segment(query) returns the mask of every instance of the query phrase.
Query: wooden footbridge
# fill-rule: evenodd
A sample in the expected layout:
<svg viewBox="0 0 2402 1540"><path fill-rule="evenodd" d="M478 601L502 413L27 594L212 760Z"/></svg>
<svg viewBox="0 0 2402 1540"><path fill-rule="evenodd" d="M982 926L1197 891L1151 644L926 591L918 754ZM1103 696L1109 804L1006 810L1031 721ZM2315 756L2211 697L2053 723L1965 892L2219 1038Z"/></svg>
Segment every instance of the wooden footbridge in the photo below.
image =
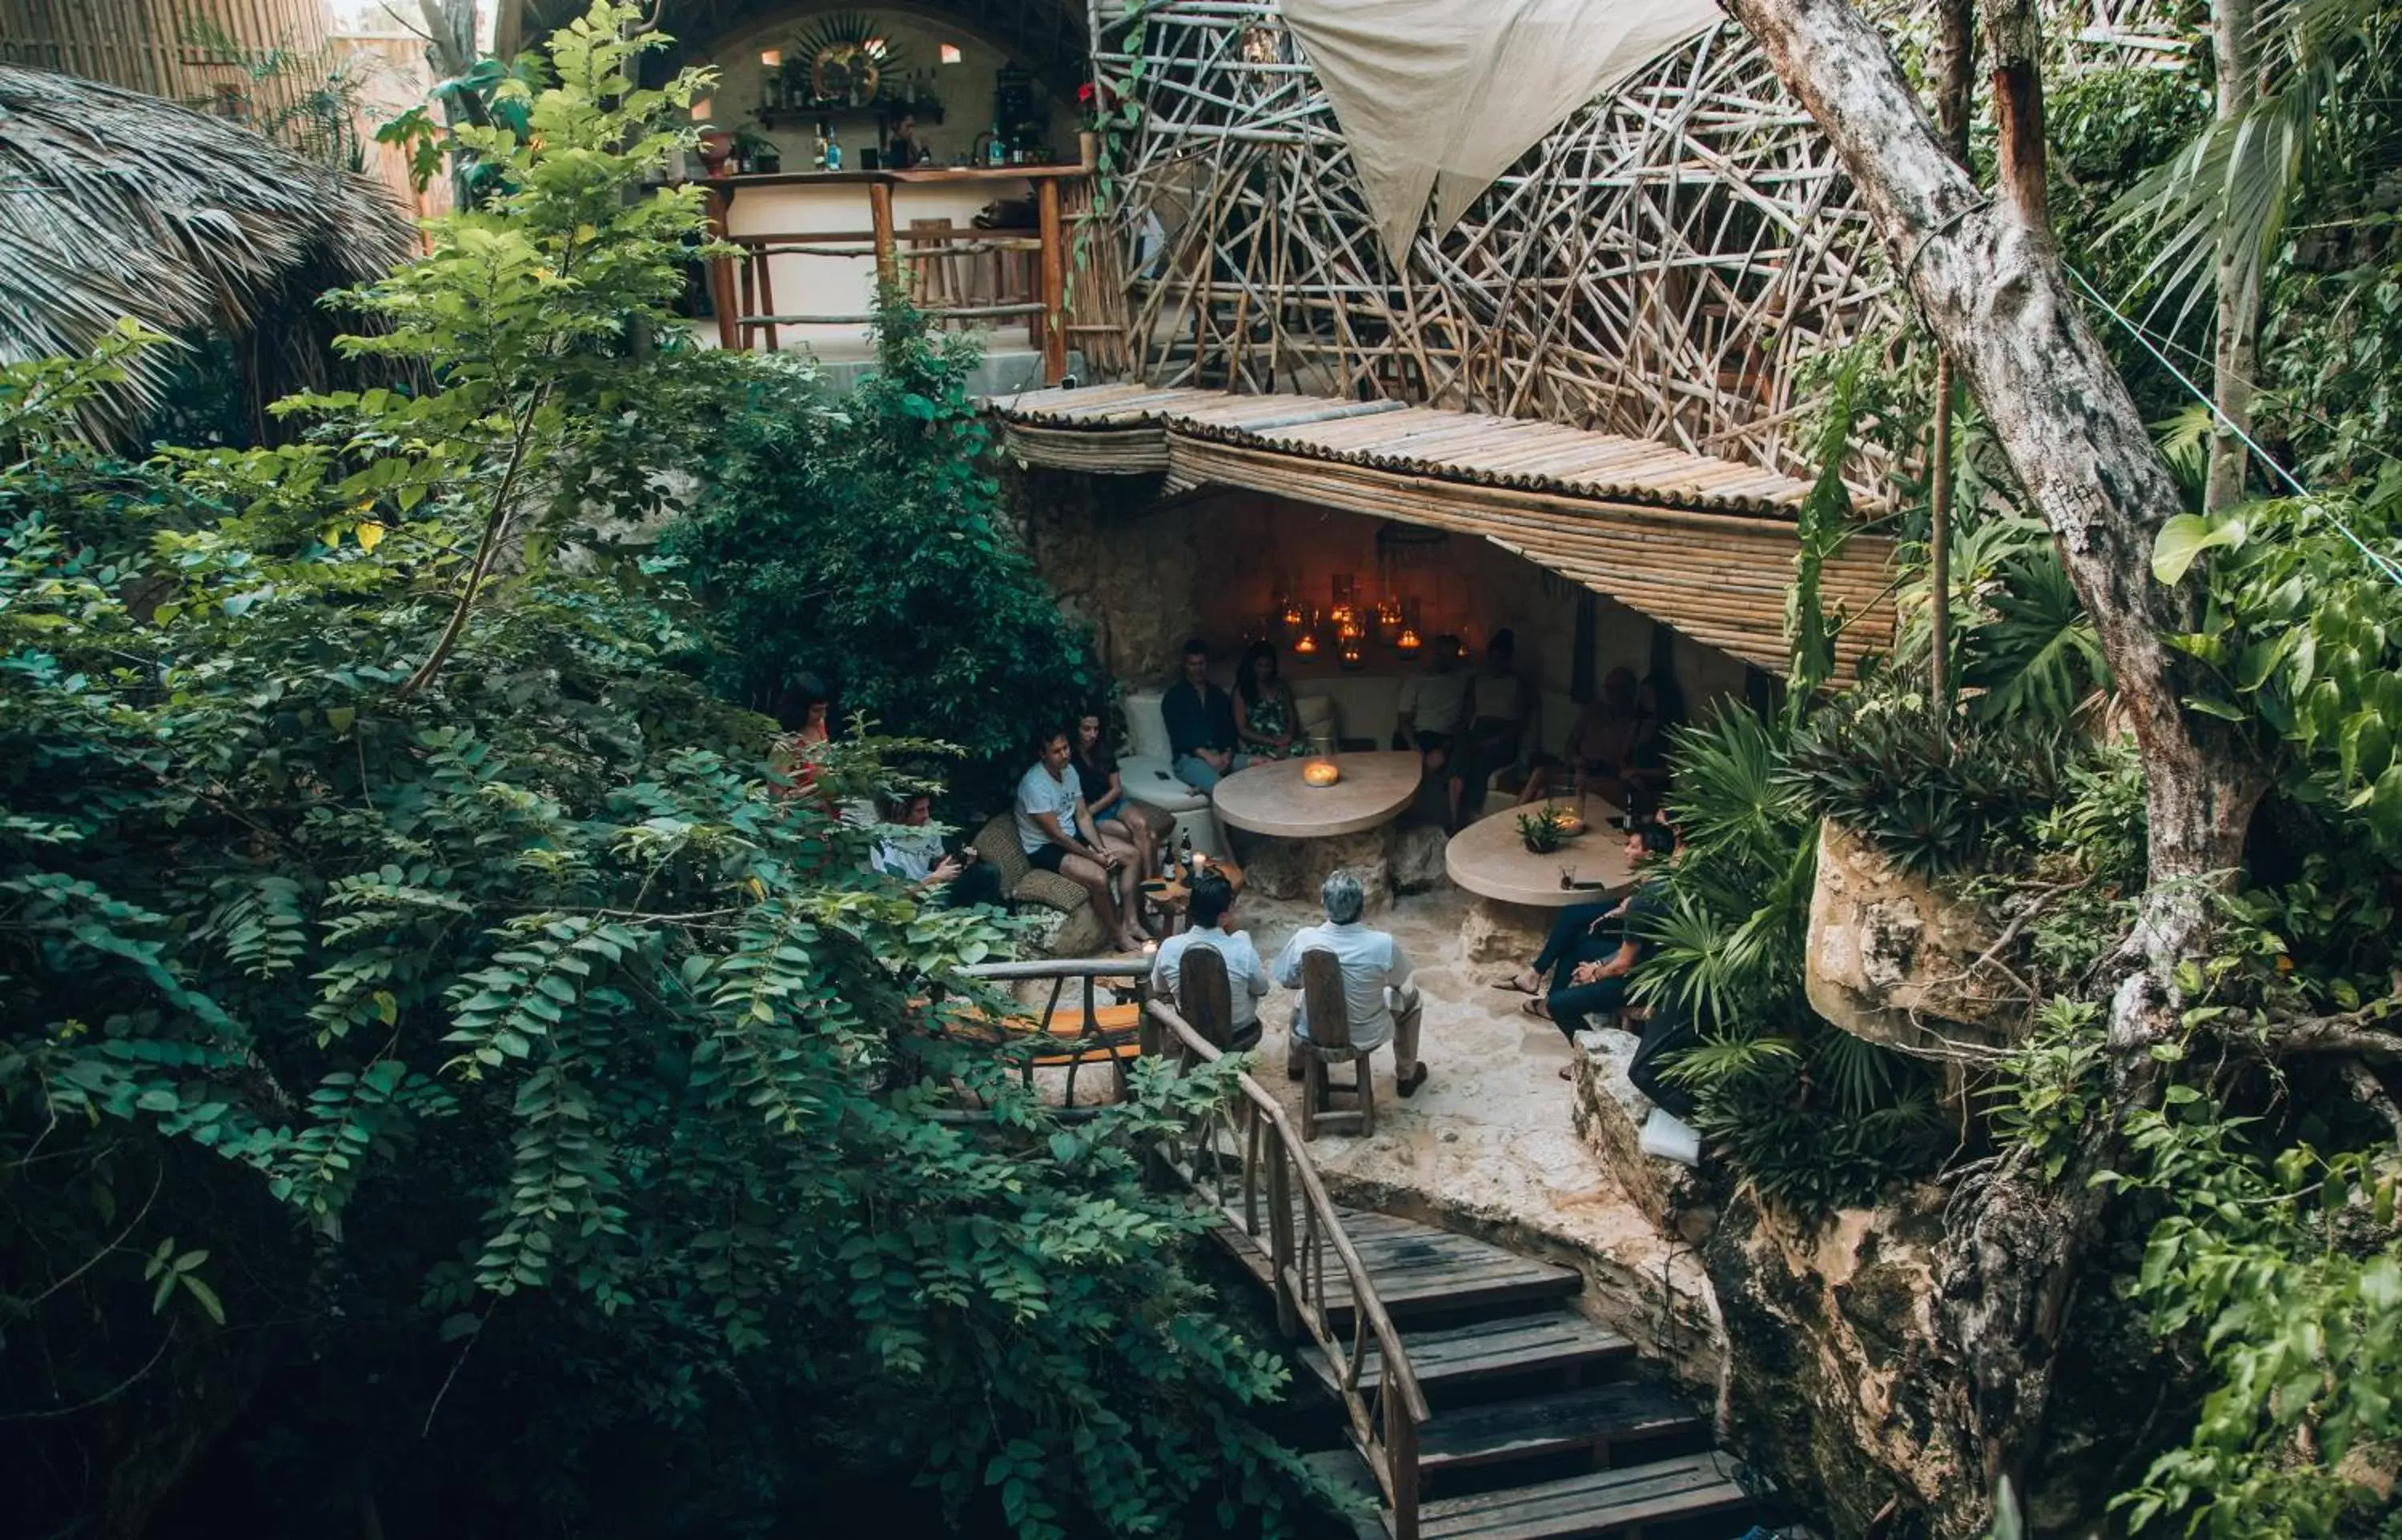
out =
<svg viewBox="0 0 2402 1540"><path fill-rule="evenodd" d="M1291 1119L1266 1087L1245 1073L1228 1101L1161 1152L1174 1177L1223 1217L1215 1237L1272 1299L1279 1329L1294 1345L1299 1382L1318 1387L1341 1409L1356 1460L1373 1480L1391 1540L1735 1540L1763 1516L1765 1488L1715 1444L1710 1423L1678 1394L1641 1377L1634 1345L1574 1308L1583 1279L1575 1271L1416 1221L1335 1204ZM1131 1053L1162 1053L1185 1063L1216 1061L1222 1051L1166 1000L1145 1001L1137 1038L1116 1014L1084 1011L1090 1056L1117 1066ZM1061 961L970 970L1016 981L1040 978L1140 983L1137 961ZM1065 1024L1049 1032L1045 1049L1080 1038Z"/></svg>

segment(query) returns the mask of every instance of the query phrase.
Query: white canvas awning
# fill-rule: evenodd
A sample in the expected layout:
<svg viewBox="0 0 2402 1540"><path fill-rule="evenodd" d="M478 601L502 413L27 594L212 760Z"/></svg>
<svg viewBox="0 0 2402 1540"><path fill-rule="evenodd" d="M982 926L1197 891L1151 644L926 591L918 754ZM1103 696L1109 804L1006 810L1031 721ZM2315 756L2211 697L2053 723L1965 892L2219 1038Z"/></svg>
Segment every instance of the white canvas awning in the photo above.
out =
<svg viewBox="0 0 2402 1540"><path fill-rule="evenodd" d="M1283 0L1282 13L1323 86L1355 162L1367 201L1396 266L1403 260L1431 195L1437 234L1448 229L1494 179L1580 106L1619 85L1662 53L1704 33L1723 19L1716 0Z"/></svg>

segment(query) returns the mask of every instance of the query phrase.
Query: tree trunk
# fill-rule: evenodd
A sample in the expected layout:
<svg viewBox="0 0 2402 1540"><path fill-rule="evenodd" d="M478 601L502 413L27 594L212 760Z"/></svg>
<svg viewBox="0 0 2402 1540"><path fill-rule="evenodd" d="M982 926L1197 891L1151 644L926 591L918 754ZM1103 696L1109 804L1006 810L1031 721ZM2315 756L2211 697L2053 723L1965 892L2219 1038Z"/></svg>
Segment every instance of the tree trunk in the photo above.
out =
<svg viewBox="0 0 2402 1540"><path fill-rule="evenodd" d="M1953 699L1950 556L1953 471L1953 408L1956 387L1952 359L1939 345L1936 367L1933 440L1928 479L1930 584L1935 598L1931 612L1932 686L1940 720L1948 729ZM1966 167L1968 159L1969 107L1974 76L1975 35L1971 0L1940 0L1936 60L1938 119L1944 143L1954 160Z"/></svg>
<svg viewBox="0 0 2402 1540"><path fill-rule="evenodd" d="M2242 435L2250 433L2260 296L2260 253L2222 251L2216 269L2216 328L2213 357L2215 414L2209 449L2204 508L2214 513L2242 501L2250 454ZM2216 117L2223 124L2243 118L2257 102L2259 66L2256 0L2216 0L2213 36L2216 73Z"/></svg>
<svg viewBox="0 0 2402 1540"><path fill-rule="evenodd" d="M2227 723L2184 708L2192 666L2161 639L2193 627L2200 579L2171 590L2149 577L2149 551L2160 523L2180 511L2178 491L2126 389L2069 294L2045 214L2039 44L2031 0L2000 0L1987 15L2002 142L1997 195L1983 197L1930 125L1882 38L1844 0L1729 0L1729 6L1834 145L1928 326L1977 396L2027 499L2048 524L2106 654L2146 763L2150 882L2110 1008L2111 1105L2123 1111L2156 1100L2159 1066L2144 1050L2174 1030L2179 1007L2174 965L2197 949L2209 923L2205 887L2234 872L2262 779ZM2116 1150L2116 1126L2103 1127L2058 1183L2007 1167L1988 1183L1953 1233L1943 1323L1964 1367L1960 1413L1990 1476L2015 1475L2036 1454L2059 1333L2106 1199L2085 1179Z"/></svg>

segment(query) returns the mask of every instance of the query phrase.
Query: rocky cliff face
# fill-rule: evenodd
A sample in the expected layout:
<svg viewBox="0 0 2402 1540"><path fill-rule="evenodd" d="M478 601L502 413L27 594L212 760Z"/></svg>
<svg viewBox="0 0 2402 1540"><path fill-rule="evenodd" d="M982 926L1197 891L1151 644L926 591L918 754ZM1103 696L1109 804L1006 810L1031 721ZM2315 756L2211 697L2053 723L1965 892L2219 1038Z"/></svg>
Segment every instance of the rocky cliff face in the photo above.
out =
<svg viewBox="0 0 2402 1540"><path fill-rule="evenodd" d="M1636 1039L1614 1031L1579 1065L1573 1121L1581 1138L1661 1233L1695 1246L1705 1277L1703 1306L1717 1327L1721 1442L1780 1484L1833 1540L1982 1540L1977 1511L1989 1485L1981 1453L1964 1437L1967 1383L1937 1329L1948 1189L1932 1183L1898 1190L1877 1208L1841 1211L1821 1226L1803 1226L1706 1166L1700 1174L1642 1155L1636 1141L1650 1105L1623 1075ZM2187 1368L2158 1349L2139 1313L2113 1299L2107 1279L2092 1278L2076 1299L2044 1457L2027 1476L2025 1507L2036 1536L2099 1540L2108 1498L2133 1482L2160 1447L2191 1420Z"/></svg>

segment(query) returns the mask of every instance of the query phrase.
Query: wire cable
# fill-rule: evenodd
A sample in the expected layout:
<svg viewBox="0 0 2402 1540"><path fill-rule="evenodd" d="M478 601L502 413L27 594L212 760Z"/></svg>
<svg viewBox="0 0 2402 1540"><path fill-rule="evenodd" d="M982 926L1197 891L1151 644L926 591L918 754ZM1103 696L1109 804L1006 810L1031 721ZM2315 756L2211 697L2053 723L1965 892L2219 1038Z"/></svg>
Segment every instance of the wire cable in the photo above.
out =
<svg viewBox="0 0 2402 1540"><path fill-rule="evenodd" d="M2402 566L2370 547L2340 517L2257 442L2247 431L2226 415L2212 397L2199 388L2143 331L2095 288L2076 267L2064 263L2063 267L2077 284L2209 411L2215 420L2235 434L2306 506L2326 519L2383 576L2402 587Z"/></svg>

